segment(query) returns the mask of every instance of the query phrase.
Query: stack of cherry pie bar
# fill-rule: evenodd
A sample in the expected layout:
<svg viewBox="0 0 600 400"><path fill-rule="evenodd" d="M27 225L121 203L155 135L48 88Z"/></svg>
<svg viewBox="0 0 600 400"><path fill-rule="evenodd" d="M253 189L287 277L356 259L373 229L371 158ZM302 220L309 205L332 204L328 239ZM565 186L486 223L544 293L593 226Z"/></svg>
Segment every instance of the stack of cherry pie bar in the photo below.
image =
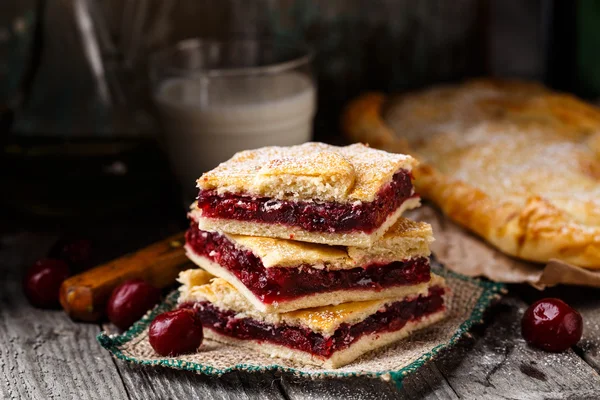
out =
<svg viewBox="0 0 600 400"><path fill-rule="evenodd" d="M402 212L420 205L411 180L411 171L416 162L411 156L388 153L359 144L338 148L318 142L289 147L271 147L241 152L198 179L199 195L190 212L191 225L185 239L188 257L201 268L181 272L179 307L193 308L202 321L206 338L305 363L335 368L351 362L364 353L399 340L443 318L446 311L444 297L449 292L442 278L430 273L429 244L433 239L430 225L401 218Z"/></svg>

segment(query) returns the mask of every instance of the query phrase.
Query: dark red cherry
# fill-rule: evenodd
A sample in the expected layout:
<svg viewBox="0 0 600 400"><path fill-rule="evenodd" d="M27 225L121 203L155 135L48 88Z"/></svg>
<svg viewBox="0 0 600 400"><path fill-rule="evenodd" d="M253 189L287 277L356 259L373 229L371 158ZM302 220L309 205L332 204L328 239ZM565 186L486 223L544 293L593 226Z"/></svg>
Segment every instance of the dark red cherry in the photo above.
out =
<svg viewBox="0 0 600 400"><path fill-rule="evenodd" d="M140 279L134 279L125 282L115 288L112 293L107 305L107 315L110 321L122 330L125 330L142 317L145 313L159 302L161 297L161 291L157 288Z"/></svg>
<svg viewBox="0 0 600 400"><path fill-rule="evenodd" d="M549 352L560 352L565 350L576 344L581 339L583 328L583 321L581 316L577 311L561 300L556 298L546 298L536 302L529 307L524 314L522 320L522 335L527 342L534 346Z"/></svg>
<svg viewBox="0 0 600 400"><path fill-rule="evenodd" d="M81 268L87 266L91 257L92 248L91 241L86 239L73 239L68 238L64 239L60 239L50 251L52 257L61 259L65 261L70 265L74 267Z"/></svg>
<svg viewBox="0 0 600 400"><path fill-rule="evenodd" d="M31 304L37 307L44 308L55 308L59 306L59 290L62 283L69 275L69 266L64 261L55 259L42 259L35 262L33 266L28 271L23 282L24 291Z"/></svg>
<svg viewBox="0 0 600 400"><path fill-rule="evenodd" d="M203 338L203 332L201 322L193 310L187 308L166 312L157 316L151 324L149 330L149 341L154 350L159 354L163 356L172 356L194 352L201 345Z"/></svg>

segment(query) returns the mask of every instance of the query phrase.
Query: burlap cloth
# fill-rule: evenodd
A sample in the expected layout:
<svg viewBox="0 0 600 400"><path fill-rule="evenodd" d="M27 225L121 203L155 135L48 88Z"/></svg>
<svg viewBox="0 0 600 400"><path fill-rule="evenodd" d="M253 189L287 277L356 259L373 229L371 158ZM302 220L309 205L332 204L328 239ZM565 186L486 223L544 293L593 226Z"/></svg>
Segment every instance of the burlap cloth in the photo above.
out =
<svg viewBox="0 0 600 400"><path fill-rule="evenodd" d="M449 314L443 321L393 345L365 355L351 364L337 369L327 369L295 363L289 360L274 358L255 352L206 340L197 353L170 358L157 355L148 342L148 326L155 316L174 307L177 297L177 292L172 293L165 302L160 305L126 332L120 335L110 335L105 332L99 333L98 340L116 358L137 364L175 368L211 375L221 375L234 370L249 371L279 370L313 378L331 377L368 376L394 380L398 385L404 376L418 368L444 348L453 344L474 324L481 322L483 312L503 289L503 285L466 277L447 270L433 261L433 271L446 278L452 293L448 302Z"/></svg>

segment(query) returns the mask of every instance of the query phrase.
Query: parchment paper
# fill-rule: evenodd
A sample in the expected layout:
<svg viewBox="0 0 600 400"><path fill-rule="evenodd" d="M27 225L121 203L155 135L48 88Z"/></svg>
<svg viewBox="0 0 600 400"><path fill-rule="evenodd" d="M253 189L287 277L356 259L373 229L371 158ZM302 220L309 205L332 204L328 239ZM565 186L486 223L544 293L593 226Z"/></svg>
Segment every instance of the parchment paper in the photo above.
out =
<svg viewBox="0 0 600 400"><path fill-rule="evenodd" d="M508 256L495 249L479 238L451 221L437 209L425 203L423 206L406 214L407 218L424 221L431 224L436 241L432 243L431 249L438 259L450 269L461 274L473 277L482 276L496 282L513 283L527 283L539 289L559 284L580 285L595 287L600 287L600 271L589 270L556 260L551 260L547 265L525 262Z"/></svg>

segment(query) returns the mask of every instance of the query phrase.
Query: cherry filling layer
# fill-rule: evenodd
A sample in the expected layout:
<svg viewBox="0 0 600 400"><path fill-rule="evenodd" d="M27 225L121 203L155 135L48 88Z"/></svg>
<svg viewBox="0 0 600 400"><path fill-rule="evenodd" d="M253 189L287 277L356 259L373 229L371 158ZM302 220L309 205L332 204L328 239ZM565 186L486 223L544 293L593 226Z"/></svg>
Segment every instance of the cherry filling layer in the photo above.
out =
<svg viewBox="0 0 600 400"><path fill-rule="evenodd" d="M306 231L327 232L342 232L363 231L369 233L376 229L385 221L387 217L400 207L404 201L414 196L410 172L401 170L395 174L390 182L380 189L374 201L367 203L356 202L352 203L320 202L277 200L269 198L258 198L242 194L225 194L219 195L215 190L200 190L198 197L198 208L202 210L202 216L210 218L230 219L266 223L274 223L299 227Z"/></svg>
<svg viewBox="0 0 600 400"><path fill-rule="evenodd" d="M428 315L442 310L444 306L443 297L444 289L440 287L432 287L427 296L420 296L411 300L394 302L357 324L351 325L344 323L330 337L326 337L309 329L304 327L281 325L272 325L249 318L236 318L236 311L223 311L207 302L183 304L179 307L189 307L195 309L204 327L215 331L220 334L239 339L264 341L303 351L318 356L328 358L335 352L347 348L363 336L368 334L390 332L402 329L408 321L416 322Z"/></svg>
<svg viewBox="0 0 600 400"><path fill-rule="evenodd" d="M235 276L255 295L264 303L280 302L309 294L329 292L337 290L350 289L381 290L389 287L403 285L413 285L430 281L430 267L428 257L419 257L404 261L381 265L376 264L363 268L340 270L314 269L307 265L301 265L295 268L281 267L265 268L260 259L251 252L237 248L227 237L215 232L207 232L199 230L196 223L192 221L190 228L186 234L186 241L196 254L207 258L223 267Z"/></svg>

